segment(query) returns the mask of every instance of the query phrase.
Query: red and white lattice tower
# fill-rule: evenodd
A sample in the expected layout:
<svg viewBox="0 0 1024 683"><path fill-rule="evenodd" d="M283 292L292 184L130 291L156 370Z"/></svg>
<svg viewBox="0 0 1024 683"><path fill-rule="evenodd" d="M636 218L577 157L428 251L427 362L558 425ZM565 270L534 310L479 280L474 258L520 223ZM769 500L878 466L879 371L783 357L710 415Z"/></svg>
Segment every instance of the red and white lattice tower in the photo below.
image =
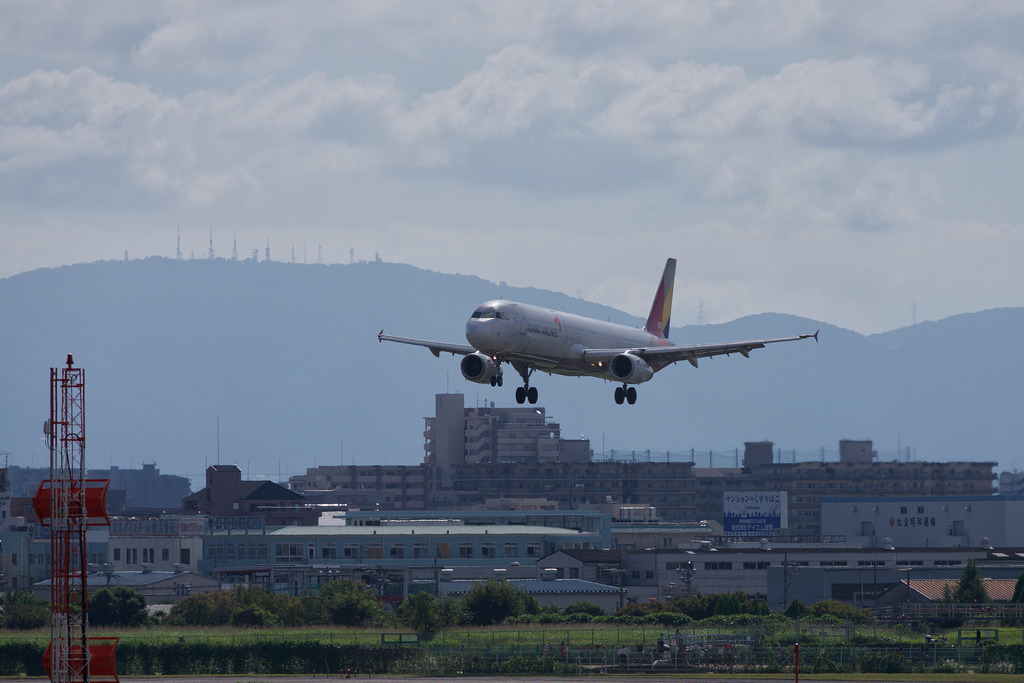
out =
<svg viewBox="0 0 1024 683"><path fill-rule="evenodd" d="M110 525L106 510L106 492L109 480L85 480L85 390L84 369L73 367L73 359L69 353L66 368L51 368L50 417L44 429L50 450L50 479L42 481L33 500L33 507L42 524L50 528L51 552L51 641L44 654L43 664L51 681L58 683L118 681L114 661L117 638L89 638L86 533L88 527Z"/></svg>

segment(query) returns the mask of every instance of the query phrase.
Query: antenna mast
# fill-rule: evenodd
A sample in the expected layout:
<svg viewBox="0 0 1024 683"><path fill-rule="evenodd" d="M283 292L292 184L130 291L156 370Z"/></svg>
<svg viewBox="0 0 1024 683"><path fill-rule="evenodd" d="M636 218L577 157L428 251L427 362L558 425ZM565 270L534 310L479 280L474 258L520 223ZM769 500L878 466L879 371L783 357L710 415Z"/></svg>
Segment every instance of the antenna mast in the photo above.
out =
<svg viewBox="0 0 1024 683"><path fill-rule="evenodd" d="M180 242L180 222L177 227L177 243L176 256L176 260L182 260L182 254Z"/></svg>
<svg viewBox="0 0 1024 683"><path fill-rule="evenodd" d="M87 570L87 526L110 526L106 508L106 492L110 480L85 479L84 456L85 452L84 417L85 386L83 369L74 367L72 356L68 354L66 368L50 368L50 417L43 426L50 453L50 478L41 482L33 499L33 508L41 523L50 528L51 578L51 640L43 656L43 666L53 683L83 683L118 680L114 660L118 638L89 638Z"/></svg>

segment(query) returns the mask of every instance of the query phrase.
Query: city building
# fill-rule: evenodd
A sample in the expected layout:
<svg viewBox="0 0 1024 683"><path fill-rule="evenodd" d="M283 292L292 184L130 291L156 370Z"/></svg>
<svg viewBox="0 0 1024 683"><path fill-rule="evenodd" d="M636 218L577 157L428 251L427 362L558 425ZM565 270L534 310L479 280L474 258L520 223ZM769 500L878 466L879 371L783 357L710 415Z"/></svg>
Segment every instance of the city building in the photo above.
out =
<svg viewBox="0 0 1024 683"><path fill-rule="evenodd" d="M504 463L585 462L592 458L589 440L566 440L561 438L560 424L548 421L544 408L535 406L498 409L492 402L484 407L466 408L463 394L438 394L435 398L435 416L425 418L424 464L431 470L432 506L462 504L453 492L453 468L465 464Z"/></svg>
<svg viewBox="0 0 1024 683"><path fill-rule="evenodd" d="M37 522L30 522L21 516L12 518L6 529L0 532L0 547L3 551L0 555L0 590L10 590L27 589L37 583L51 578L51 551L50 528ZM109 535L107 527L92 527L87 530L86 539L86 558L89 565L98 568L107 563Z"/></svg>
<svg viewBox="0 0 1024 683"><path fill-rule="evenodd" d="M1002 495L1024 495L1024 472L1010 471L999 473L999 493Z"/></svg>
<svg viewBox="0 0 1024 683"><path fill-rule="evenodd" d="M395 602L404 598L413 582L435 583L447 577L468 579L494 575L495 569L512 578L534 578L536 560L561 548L598 549L607 538L607 530L590 532L574 529L523 524L468 524L457 518L437 518L368 525L299 526L213 531L205 537L200 572L225 584L236 583L255 584L277 591L297 592L303 588L315 589L335 577L367 581L383 597Z"/></svg>
<svg viewBox="0 0 1024 683"><path fill-rule="evenodd" d="M908 604L942 603L946 601L947 593L952 596L959 583L959 579L904 579L878 596L875 607L901 609ZM982 583L991 603L1011 603L1017 581L1013 579L982 578Z"/></svg>
<svg viewBox="0 0 1024 683"><path fill-rule="evenodd" d="M112 589L118 587L125 587L141 594L148 604L170 604L193 595L215 591L218 587L215 580L188 572L176 572L145 570L138 571L107 571L89 575L87 582L90 595L101 589ZM50 587L51 581L47 579L32 586L32 590L39 598L50 599Z"/></svg>
<svg viewBox="0 0 1024 683"><path fill-rule="evenodd" d="M85 477L91 479L106 479L110 482L107 493L108 510L110 514L140 513L144 512L157 513L180 509L182 498L190 493L190 483L188 478L176 475L161 474L155 464L143 464L141 468L126 469L113 466L107 469L88 469ZM30 499L35 493L40 482L50 478L50 467L40 468L12 466L9 468L10 492L13 497Z"/></svg>
<svg viewBox="0 0 1024 683"><path fill-rule="evenodd" d="M320 512L308 505L304 496L276 483L268 481L250 481L241 479L241 472L237 465L212 465L206 469L206 488L183 498L181 502L183 515L208 515L212 517L261 517L265 526L316 524Z"/></svg>
<svg viewBox="0 0 1024 683"><path fill-rule="evenodd" d="M617 588L600 583L575 579L562 579L547 575L534 579L507 579L509 584L536 600L541 608L550 607L561 609L578 602L587 602L595 604L604 609L606 613L614 613L619 607L619 592ZM440 598L461 599L483 580L456 580L440 583Z"/></svg>
<svg viewBox="0 0 1024 683"><path fill-rule="evenodd" d="M427 510L430 470L426 465L412 466L350 465L346 466L320 466L307 469L306 474L289 477L290 490L303 495L312 504L344 505L350 508L388 510Z"/></svg>
<svg viewBox="0 0 1024 683"><path fill-rule="evenodd" d="M664 600L683 595L710 594L740 591L766 601L772 611L781 611L794 599L800 598L807 606L828 598L858 606L873 607L878 596L905 579L958 579L970 558L976 561L984 577L1016 579L1024 569L1024 553L1012 549L992 550L977 548L864 548L848 543L793 543L776 546L768 543L738 543L720 546L703 541L690 548L654 548L622 551L620 564L611 555L565 550L553 553L537 562L538 568L554 570L557 577L578 577L622 587L624 603Z"/></svg>
<svg viewBox="0 0 1024 683"><path fill-rule="evenodd" d="M907 496L892 495L888 496L839 496L822 499L822 526L828 533L845 536L847 540L869 547L892 545L899 547L930 547L971 546L1024 547L1024 495L996 495Z"/></svg>
<svg viewBox="0 0 1024 683"><path fill-rule="evenodd" d="M156 518L111 518L106 565L106 571L121 573L135 571L170 573L195 572L203 550L202 537L209 532L211 526L210 519L205 516L191 516L169 515Z"/></svg>
<svg viewBox="0 0 1024 683"><path fill-rule="evenodd" d="M702 520L723 523L724 497L727 492L787 492L788 517L782 529L786 535L816 538L832 532L823 529L821 519L822 500L830 496L992 495L995 462L876 462L870 441L840 441L840 461L777 462L772 442L747 442L741 468L697 468L693 462L666 461L506 462L455 465L451 469L452 488L460 505L481 505L486 498L545 497L568 509L591 508L612 503L654 506L663 521L692 522Z"/></svg>

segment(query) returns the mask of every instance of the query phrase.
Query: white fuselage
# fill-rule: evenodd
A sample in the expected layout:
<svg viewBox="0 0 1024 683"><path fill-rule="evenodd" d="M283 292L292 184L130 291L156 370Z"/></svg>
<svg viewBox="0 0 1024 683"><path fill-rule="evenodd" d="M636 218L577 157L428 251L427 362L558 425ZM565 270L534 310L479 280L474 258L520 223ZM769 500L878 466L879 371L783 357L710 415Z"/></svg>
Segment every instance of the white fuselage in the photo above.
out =
<svg viewBox="0 0 1024 683"><path fill-rule="evenodd" d="M469 343L480 352L512 361L523 360L543 371L566 375L592 375L610 378L606 363L589 363L583 360L582 353L585 349L623 349L662 346L668 343L664 338L631 327L521 303L500 300L482 303L467 322L466 337Z"/></svg>

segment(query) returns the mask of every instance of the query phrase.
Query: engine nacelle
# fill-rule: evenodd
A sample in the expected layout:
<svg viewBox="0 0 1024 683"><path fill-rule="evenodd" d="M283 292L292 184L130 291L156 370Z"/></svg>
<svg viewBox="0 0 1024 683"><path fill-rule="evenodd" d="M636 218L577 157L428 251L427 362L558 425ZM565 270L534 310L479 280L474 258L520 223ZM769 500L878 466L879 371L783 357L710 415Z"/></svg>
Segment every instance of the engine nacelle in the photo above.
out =
<svg viewBox="0 0 1024 683"><path fill-rule="evenodd" d="M478 383L490 383L491 378L500 374L500 366L489 355L478 352L465 355L460 364L460 368L463 375L467 380Z"/></svg>
<svg viewBox="0 0 1024 683"><path fill-rule="evenodd" d="M630 353L620 353L612 358L609 364L609 371L616 380L631 384L639 384L649 380L654 376L654 371L647 362L638 356Z"/></svg>

